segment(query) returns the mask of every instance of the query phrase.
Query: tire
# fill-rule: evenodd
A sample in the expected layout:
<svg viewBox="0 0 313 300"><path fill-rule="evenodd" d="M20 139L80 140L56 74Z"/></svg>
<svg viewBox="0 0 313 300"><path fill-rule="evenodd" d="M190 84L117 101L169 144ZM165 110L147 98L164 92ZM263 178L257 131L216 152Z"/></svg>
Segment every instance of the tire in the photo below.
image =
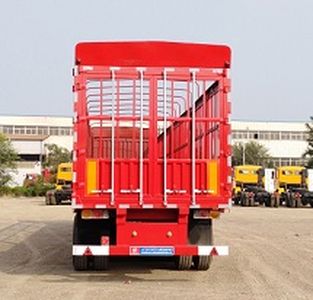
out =
<svg viewBox="0 0 313 300"><path fill-rule="evenodd" d="M88 269L88 260L87 256L73 256L73 265L75 270L78 271L83 271Z"/></svg>
<svg viewBox="0 0 313 300"><path fill-rule="evenodd" d="M192 266L193 258L192 256L178 256L176 259L176 265L178 270L189 270L191 267Z"/></svg>
<svg viewBox="0 0 313 300"><path fill-rule="evenodd" d="M213 229L212 222L211 220L207 220L200 222L202 221L197 222L193 221L194 223L189 231L189 240L190 244L199 245L213 245ZM209 269L212 262L212 256L208 255L203 255L205 256L193 256L192 261L193 259L194 268L197 270L207 270Z"/></svg>
<svg viewBox="0 0 313 300"><path fill-rule="evenodd" d="M313 209L313 201L312 202L311 200L310 205Z"/></svg>
<svg viewBox="0 0 313 300"><path fill-rule="evenodd" d="M108 256L95 256L94 259L94 269L100 271L107 270L108 268L108 264L109 260Z"/></svg>
<svg viewBox="0 0 313 300"><path fill-rule="evenodd" d="M60 205L61 203L61 198L59 194L55 194L55 203L56 205Z"/></svg>
<svg viewBox="0 0 313 300"><path fill-rule="evenodd" d="M88 268L88 257L86 256L73 256L73 266L76 271L80 271L87 270ZM73 230L73 245L77 245L81 244L80 233L80 216L77 212L74 219Z"/></svg>
<svg viewBox="0 0 313 300"><path fill-rule="evenodd" d="M212 260L212 256L195 256L193 260L195 269L198 270L208 270L210 267Z"/></svg>

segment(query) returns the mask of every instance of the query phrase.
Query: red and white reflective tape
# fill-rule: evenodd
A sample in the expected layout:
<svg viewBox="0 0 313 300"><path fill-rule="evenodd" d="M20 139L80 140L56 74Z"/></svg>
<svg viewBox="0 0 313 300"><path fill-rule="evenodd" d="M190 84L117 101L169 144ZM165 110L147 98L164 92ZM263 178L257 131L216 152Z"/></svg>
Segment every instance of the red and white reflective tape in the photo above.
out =
<svg viewBox="0 0 313 300"><path fill-rule="evenodd" d="M212 256L225 256L229 255L229 247L227 246L198 246L198 255L201 256L211 255Z"/></svg>
<svg viewBox="0 0 313 300"><path fill-rule="evenodd" d="M73 245L72 250L72 256L110 256L110 245ZM192 248L195 250L193 255L206 256L225 256L229 255L229 246L196 246ZM155 248L171 248L174 250L171 255L175 255L176 251L176 248L171 246L165 247L167 246L129 246L128 252L124 252L125 249L118 251L116 251L119 247L113 246L115 250L113 255L117 255L121 254L126 255L141 255L145 256L144 254L140 254L140 248L144 248L145 249L150 248L154 249ZM160 252L153 254L156 256L162 256ZM133 253L135 247L139 252ZM181 251L177 251L182 255ZM154 255L150 253L149 256ZM123 252L119 253L121 251ZM191 254L186 254L189 255Z"/></svg>
<svg viewBox="0 0 313 300"><path fill-rule="evenodd" d="M75 256L108 256L109 254L109 246L99 245L88 245L90 246L84 245L73 245L72 250L72 255Z"/></svg>

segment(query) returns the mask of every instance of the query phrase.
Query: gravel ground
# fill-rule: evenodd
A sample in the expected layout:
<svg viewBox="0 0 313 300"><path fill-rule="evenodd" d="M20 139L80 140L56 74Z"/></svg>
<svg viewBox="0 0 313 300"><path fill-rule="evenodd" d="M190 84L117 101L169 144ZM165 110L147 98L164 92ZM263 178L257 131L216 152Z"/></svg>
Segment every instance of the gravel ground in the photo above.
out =
<svg viewBox="0 0 313 300"><path fill-rule="evenodd" d="M215 257L210 271L175 271L171 261L130 258L118 258L112 259L109 272L73 272L71 261L71 236L73 215L69 206L45 206L43 198L0 198L0 291L1 299L153 299L282 299L313 299L313 209L309 208L294 209L280 208L249 208L235 207L215 222L215 244L230 245L230 257Z"/></svg>

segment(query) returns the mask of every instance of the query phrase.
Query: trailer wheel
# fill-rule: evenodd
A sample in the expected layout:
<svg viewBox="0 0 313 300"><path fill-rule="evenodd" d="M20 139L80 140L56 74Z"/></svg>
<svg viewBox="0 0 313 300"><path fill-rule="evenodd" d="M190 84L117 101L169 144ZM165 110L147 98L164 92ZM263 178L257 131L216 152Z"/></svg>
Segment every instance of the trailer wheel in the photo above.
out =
<svg viewBox="0 0 313 300"><path fill-rule="evenodd" d="M193 262L194 262L194 266L196 270L208 270L210 267L212 260L212 256L195 256Z"/></svg>
<svg viewBox="0 0 313 300"><path fill-rule="evenodd" d="M88 257L86 256L73 256L73 266L76 271L80 271L87 270L88 268ZM79 227L80 223L80 216L77 212L74 219L73 230L73 245L77 245L81 244L80 237Z"/></svg>
<svg viewBox="0 0 313 300"><path fill-rule="evenodd" d="M107 270L108 268L108 263L109 259L108 256L95 256L94 259L94 269L97 270L101 271L103 270Z"/></svg>
<svg viewBox="0 0 313 300"><path fill-rule="evenodd" d="M213 245L213 231L212 220L200 220L196 222L197 221L193 220L191 222L191 226L189 232L189 240L190 244L203 245ZM193 260L194 268L197 270L208 270L212 262L212 256L208 255L201 256L197 255L198 256L193 256Z"/></svg>
<svg viewBox="0 0 313 300"><path fill-rule="evenodd" d="M87 270L88 266L88 261L87 256L73 256L73 265L75 270L78 271L82 271Z"/></svg>
<svg viewBox="0 0 313 300"><path fill-rule="evenodd" d="M189 270L191 267L192 266L193 258L192 256L178 256L176 259L176 265L178 270Z"/></svg>

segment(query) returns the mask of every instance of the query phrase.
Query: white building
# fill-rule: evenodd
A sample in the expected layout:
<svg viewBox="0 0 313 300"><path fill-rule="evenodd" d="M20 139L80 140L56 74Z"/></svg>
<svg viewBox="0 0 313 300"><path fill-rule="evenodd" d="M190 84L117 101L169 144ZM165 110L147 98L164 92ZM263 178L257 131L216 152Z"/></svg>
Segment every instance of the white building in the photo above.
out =
<svg viewBox="0 0 313 300"><path fill-rule="evenodd" d="M303 165L304 163L302 156L308 145L307 140L307 130L304 122L283 122L239 121L232 121L232 138L233 144L237 142L245 143L254 140L263 145L269 150L269 154L273 157L273 161L276 166L287 165Z"/></svg>
<svg viewBox="0 0 313 300"><path fill-rule="evenodd" d="M68 117L57 117L35 116L0 116L0 133L4 133L11 141L13 146L16 150L20 158L18 166L17 172L12 174L14 183L18 185L22 184L26 174L33 173L37 174L41 172L41 163L46 153L46 149L45 145L50 144L56 144L66 148L71 151L73 142L72 131L72 118Z"/></svg>
<svg viewBox="0 0 313 300"><path fill-rule="evenodd" d="M72 121L71 117L22 116L0 116L0 132L8 136L20 157L20 161L18 164L18 172L15 177L18 184L21 184L21 178L24 179L27 173L38 173L41 169L41 164L43 157L46 153L45 144L56 144L66 148L71 151L73 142ZM231 122L232 128L232 143L240 142L245 143L251 140L255 140L266 147L273 158L275 165L302 165L304 162L302 156L307 147L306 137L307 137L305 122L277 122L243 121L235 120Z"/></svg>

